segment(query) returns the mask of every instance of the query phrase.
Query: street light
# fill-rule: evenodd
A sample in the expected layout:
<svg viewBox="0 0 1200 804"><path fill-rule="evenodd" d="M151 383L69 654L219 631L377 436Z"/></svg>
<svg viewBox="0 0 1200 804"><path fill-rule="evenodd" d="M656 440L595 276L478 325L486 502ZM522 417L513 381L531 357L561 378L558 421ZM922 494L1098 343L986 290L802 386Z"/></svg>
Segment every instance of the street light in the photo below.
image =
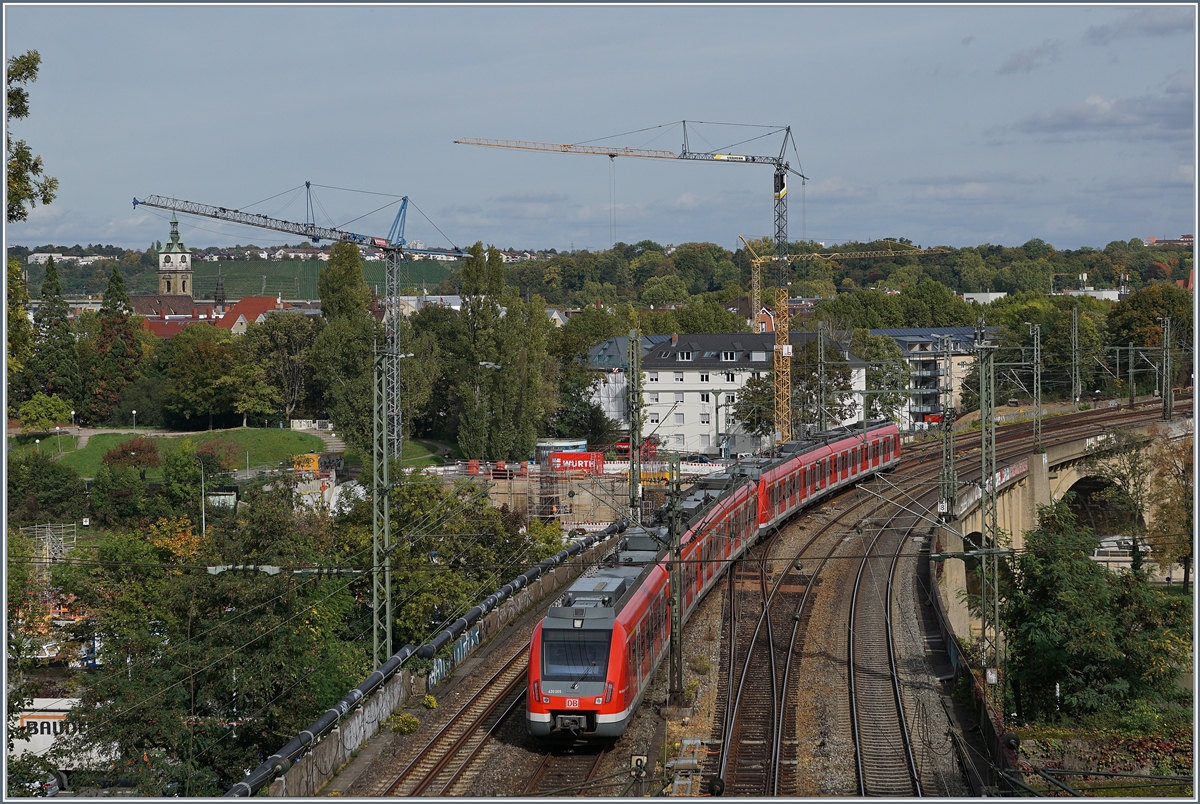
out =
<svg viewBox="0 0 1200 804"><path fill-rule="evenodd" d="M35 439L35 451L39 452L40 454L40 439Z"/></svg>
<svg viewBox="0 0 1200 804"><path fill-rule="evenodd" d="M76 426L75 425L75 419L76 411L72 409L71 413L72 421L72 427Z"/></svg>
<svg viewBox="0 0 1200 804"><path fill-rule="evenodd" d="M192 456L200 462L201 470L201 498L200 502L201 512L201 536L206 535L205 508L204 472L204 463L202 457L198 455Z"/></svg>
<svg viewBox="0 0 1200 804"><path fill-rule="evenodd" d="M132 410L133 424L133 428L136 429L136 410Z"/></svg>
<svg viewBox="0 0 1200 804"><path fill-rule="evenodd" d="M61 427L56 424L55 430L56 428L56 435L57 437L59 454L62 455L61 442Z"/></svg>

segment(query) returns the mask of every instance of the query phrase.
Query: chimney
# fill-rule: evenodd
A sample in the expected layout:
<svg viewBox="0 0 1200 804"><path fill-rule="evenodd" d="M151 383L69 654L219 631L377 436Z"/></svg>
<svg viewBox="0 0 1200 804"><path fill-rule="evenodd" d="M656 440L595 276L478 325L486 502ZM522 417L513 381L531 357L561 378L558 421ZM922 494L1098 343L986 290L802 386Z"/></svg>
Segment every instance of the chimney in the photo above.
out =
<svg viewBox="0 0 1200 804"><path fill-rule="evenodd" d="M167 316L168 316L166 308L165 307L160 310L160 315L162 320L167 320Z"/></svg>
<svg viewBox="0 0 1200 804"><path fill-rule="evenodd" d="M671 339L672 346L677 345L679 336L677 335L679 334L672 334Z"/></svg>

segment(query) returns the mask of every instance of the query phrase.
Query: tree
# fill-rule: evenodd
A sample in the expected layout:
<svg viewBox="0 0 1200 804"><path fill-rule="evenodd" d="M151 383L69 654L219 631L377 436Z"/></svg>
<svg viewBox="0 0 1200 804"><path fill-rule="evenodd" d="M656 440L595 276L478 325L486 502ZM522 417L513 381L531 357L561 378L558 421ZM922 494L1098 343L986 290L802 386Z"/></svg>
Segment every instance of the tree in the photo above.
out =
<svg viewBox="0 0 1200 804"><path fill-rule="evenodd" d="M1148 509L1152 498L1154 467L1151 455L1152 440L1149 435L1122 429L1113 429L1105 432L1090 451L1083 463L1089 473L1110 483L1100 494L1103 498L1128 516L1132 533L1132 570L1136 575L1142 572L1142 552Z"/></svg>
<svg viewBox="0 0 1200 804"><path fill-rule="evenodd" d="M98 522L109 527L133 525L143 518L148 512L147 490L138 468L132 465L110 463L101 466L94 479L91 494L91 511Z"/></svg>
<svg viewBox="0 0 1200 804"><path fill-rule="evenodd" d="M41 289L41 301L34 318L35 332L34 351L29 363L28 375L31 390L61 397L73 405L80 397L80 376L75 341L68 319L68 305L62 294L56 266L52 258L47 260L45 277Z"/></svg>
<svg viewBox="0 0 1200 804"><path fill-rule="evenodd" d="M1132 343L1137 346L1159 346L1162 342L1162 329L1158 317L1169 316L1172 320L1172 331L1178 333L1191 333L1193 319L1191 294L1173 284L1160 284L1135 291L1114 306L1107 316L1108 340L1110 345L1122 347Z"/></svg>
<svg viewBox="0 0 1200 804"><path fill-rule="evenodd" d="M45 175L41 157L33 154L31 149L24 140L14 140L6 127L7 160L7 222L11 223L26 220L30 211L39 201L46 206L54 200L58 185L57 179ZM8 120L28 118L29 114L29 103L28 92L24 85L36 82L41 59L37 50L31 50L8 59L6 73L6 101Z"/></svg>
<svg viewBox="0 0 1200 804"><path fill-rule="evenodd" d="M19 414L23 431L27 433L43 433L52 431L56 425L70 423L72 409L68 403L55 396L49 396L39 392L30 399L20 405Z"/></svg>
<svg viewBox="0 0 1200 804"><path fill-rule="evenodd" d="M10 402L19 402L21 398L13 399L14 393L22 385L20 379L33 353L34 343L34 330L27 314L30 302L29 294L23 279L20 262L14 258L9 258L7 265L7 365Z"/></svg>
<svg viewBox="0 0 1200 804"><path fill-rule="evenodd" d="M86 494L84 485L77 472L69 465L58 462L45 452L33 451L11 457L8 464L7 488L8 522L14 524L76 521L86 510Z"/></svg>
<svg viewBox="0 0 1200 804"><path fill-rule="evenodd" d="M910 367L902 351L894 339L884 336L873 336L865 329L854 329L850 344L850 351L868 364L866 375L866 389L871 392L866 397L867 418L883 417L895 420L897 412L906 402L911 373Z"/></svg>
<svg viewBox="0 0 1200 804"><path fill-rule="evenodd" d="M372 295L363 278L361 255L352 244L338 243L319 279L323 316L327 322L315 339L308 355L308 363L315 390L319 393L327 411L346 440L360 450L369 451L371 443L373 391L372 386L374 351L383 348L383 329L369 312Z"/></svg>
<svg viewBox="0 0 1200 804"><path fill-rule="evenodd" d="M1162 567L1175 563L1181 564L1183 569L1183 585L1186 592L1193 558L1194 514L1194 436L1190 434L1180 439L1171 438L1169 431L1164 429L1155 434L1154 476L1151 500L1155 508L1155 515L1147 539L1157 563Z"/></svg>
<svg viewBox="0 0 1200 804"><path fill-rule="evenodd" d="M688 288L682 279L674 275L650 277L645 283L641 296L642 303L655 308L660 308L675 304L680 304L688 299Z"/></svg>
<svg viewBox="0 0 1200 804"><path fill-rule="evenodd" d="M766 437L776 430L774 412L774 377L772 373L756 378L751 378L739 392L733 405L731 418L742 426L744 432L761 437Z"/></svg>
<svg viewBox="0 0 1200 804"><path fill-rule="evenodd" d="M235 412L242 414L242 427L246 427L249 413L268 414L277 410L281 395L277 387L272 383L267 368L258 361L253 344L243 337L234 342L231 352L232 362L228 373L217 381L217 385L225 388L232 397L232 405Z"/></svg>
<svg viewBox="0 0 1200 804"><path fill-rule="evenodd" d="M254 323L249 326L244 336L257 360L269 369L271 381L278 391L286 420L291 418L293 412L305 396L307 376L306 357L319 329L319 320L305 315L285 314L268 315L262 323Z"/></svg>
<svg viewBox="0 0 1200 804"><path fill-rule="evenodd" d="M1167 600L1136 573L1113 574L1090 558L1099 540L1093 532L1079 527L1065 500L1039 509L1039 528L1025 534L1025 549L1013 555L1003 578L1001 617L1007 642L1008 674L1013 685L1019 716L1025 720L1049 720L1131 709L1137 700L1152 701L1156 709L1172 705L1178 711L1180 699L1191 694L1177 688L1178 675L1190 666L1190 600Z"/></svg>
<svg viewBox="0 0 1200 804"><path fill-rule="evenodd" d="M137 379L142 355L129 301L119 269L113 266L99 315L99 332L96 340L94 362L86 383L88 391L83 400L83 411L86 419L97 422L110 421L124 388Z"/></svg>
<svg viewBox="0 0 1200 804"><path fill-rule="evenodd" d="M294 487L274 480L271 490L248 490L236 515L219 518L207 534L196 534L190 518L163 518L148 525L143 532L118 531L102 535L94 545L96 561L65 564L56 569L54 581L65 593L74 595L87 618L73 630L76 640L98 639L101 667L80 690L80 703L71 715L84 735L70 741L69 750L82 752L97 744L113 747L119 772L134 781L144 793L158 795L174 781L181 795L218 795L265 757L266 746L278 746L302 729L369 672L369 658L359 635L367 618L354 600L361 583L339 578L316 579L226 572L215 576L189 569L193 565L270 564L288 567L337 565L343 545L330 535L327 518L296 511Z"/></svg>
<svg viewBox="0 0 1200 804"><path fill-rule="evenodd" d="M145 481L145 469L150 468L158 468L160 464L158 443L155 439L144 436L136 436L122 442L105 453L101 460L102 465L118 467L130 467L135 468L139 471L140 479Z"/></svg>
<svg viewBox="0 0 1200 804"><path fill-rule="evenodd" d="M321 268L318 278L318 290L321 300L323 317L328 321L355 315L368 310L373 299L373 295L363 276L361 254L356 246L350 243L340 242L333 245L328 262Z"/></svg>
<svg viewBox="0 0 1200 804"><path fill-rule="evenodd" d="M232 336L228 330L201 324L188 326L170 339L164 347L162 361L166 367L167 380L164 389L163 407L187 420L198 417L207 417L209 429L212 429L214 416L228 412L233 404L229 384L221 382L228 372L232 357Z"/></svg>

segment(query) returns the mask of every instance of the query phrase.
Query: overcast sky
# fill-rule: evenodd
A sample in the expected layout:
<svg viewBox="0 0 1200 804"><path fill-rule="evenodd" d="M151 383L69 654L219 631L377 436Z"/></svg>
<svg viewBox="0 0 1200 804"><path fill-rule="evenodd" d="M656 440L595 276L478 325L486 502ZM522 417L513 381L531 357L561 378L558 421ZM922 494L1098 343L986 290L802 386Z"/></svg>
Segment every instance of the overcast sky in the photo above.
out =
<svg viewBox="0 0 1200 804"><path fill-rule="evenodd" d="M711 242L735 249L738 236L773 235L771 167L536 153L452 144L464 136L578 143L618 134L606 144L680 151L680 119L792 127L796 144L786 155L809 179L789 183L789 237L832 242L901 236L923 245L1019 244L1038 237L1062 249L1194 232L1196 16L1194 5L1092 6L456 7L6 6L5 57L36 48L43 58L28 118L10 124L12 136L26 139L61 185L55 202L5 230L9 245L109 243L138 249L167 236L169 213L132 206L132 199L155 194L304 221L305 198L284 191L313 182L317 223L386 236L396 211L387 197L327 189L335 187L411 197L406 236L431 246L493 244L505 248L607 248L611 243L611 186L615 183L617 241ZM188 246L299 242L293 236L184 216L180 229ZM721 149L768 130L688 124L692 150ZM779 134L729 149L735 153L779 155Z"/></svg>

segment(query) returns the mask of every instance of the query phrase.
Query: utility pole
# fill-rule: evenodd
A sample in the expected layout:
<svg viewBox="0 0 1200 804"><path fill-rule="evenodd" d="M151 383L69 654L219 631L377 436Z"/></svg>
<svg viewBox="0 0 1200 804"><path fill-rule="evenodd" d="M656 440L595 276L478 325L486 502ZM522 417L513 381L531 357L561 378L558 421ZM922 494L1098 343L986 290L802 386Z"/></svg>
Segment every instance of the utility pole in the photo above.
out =
<svg viewBox="0 0 1200 804"><path fill-rule="evenodd" d="M642 401L641 382L641 357L640 332L637 328L630 330L628 349L627 404L630 423L630 438L629 473L628 482L630 521L636 525L641 523L641 454L642 447L641 416Z"/></svg>
<svg viewBox="0 0 1200 804"><path fill-rule="evenodd" d="M957 476L954 455L954 423L953 384L953 336L945 335L941 339L942 386L941 390L942 404L942 465L939 481L940 489L939 512L945 520L953 519L957 501Z"/></svg>
<svg viewBox="0 0 1200 804"><path fill-rule="evenodd" d="M1042 408L1041 385L1042 371L1040 329L1040 324L1026 322L1034 341L1033 366L1033 387L1034 419L1034 430L1035 452L1043 453L1042 438Z"/></svg>
<svg viewBox="0 0 1200 804"><path fill-rule="evenodd" d="M1135 376L1135 365L1134 346L1132 342L1129 343L1128 374L1129 398L1129 410L1135 409L1136 399Z"/></svg>
<svg viewBox="0 0 1200 804"><path fill-rule="evenodd" d="M981 497L982 549L1000 550L997 515L995 389L995 346L985 340L984 321L980 319L976 335L976 349L978 354L981 427ZM981 557L982 581L981 588L982 634L981 645L986 677L994 704L1002 704L1002 687L999 676L1001 671L999 625L999 557L985 553Z"/></svg>
<svg viewBox="0 0 1200 804"><path fill-rule="evenodd" d="M1160 318L1162 329L1162 355L1161 360L1162 366L1161 375L1162 417L1164 421L1171 421L1173 414L1173 387L1170 344L1171 344L1171 320L1169 316Z"/></svg>
<svg viewBox="0 0 1200 804"><path fill-rule="evenodd" d="M826 399L825 393L826 389L825 354L825 321L818 321L817 337L818 345L818 381L817 396L818 418L818 429L824 432L827 428Z"/></svg>
<svg viewBox="0 0 1200 804"><path fill-rule="evenodd" d="M1081 361L1078 326L1079 322L1079 312L1076 305L1072 310L1071 344L1072 364L1072 398L1075 404L1079 404L1082 394L1081 375L1080 371Z"/></svg>
<svg viewBox="0 0 1200 804"><path fill-rule="evenodd" d="M372 573L373 663L376 669L383 665L392 654L391 539L390 523L389 432L390 419L388 373L390 365L386 354L377 350L373 362L373 449L372 494L373 512Z"/></svg>
<svg viewBox="0 0 1200 804"><path fill-rule="evenodd" d="M672 557L669 583L671 596L670 670L670 688L669 693L672 705L681 705L683 696L682 667L682 564L681 557L682 517L680 479L680 456L672 453L667 460L668 492L668 535Z"/></svg>

